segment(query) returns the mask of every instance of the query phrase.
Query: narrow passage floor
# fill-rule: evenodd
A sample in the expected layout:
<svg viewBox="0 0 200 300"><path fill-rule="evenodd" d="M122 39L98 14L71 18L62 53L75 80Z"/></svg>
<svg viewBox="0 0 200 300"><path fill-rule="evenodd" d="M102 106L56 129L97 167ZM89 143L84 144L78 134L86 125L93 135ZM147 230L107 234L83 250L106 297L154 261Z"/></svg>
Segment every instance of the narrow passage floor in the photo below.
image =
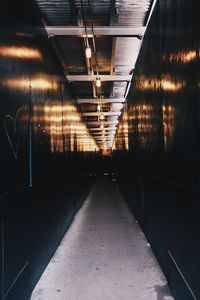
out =
<svg viewBox="0 0 200 300"><path fill-rule="evenodd" d="M42 276L32 294L31 300L171 300L173 299L168 288L165 278L147 242L143 233L135 220L119 190L118 185L105 175L93 188L81 209L80 209L52 259Z"/></svg>

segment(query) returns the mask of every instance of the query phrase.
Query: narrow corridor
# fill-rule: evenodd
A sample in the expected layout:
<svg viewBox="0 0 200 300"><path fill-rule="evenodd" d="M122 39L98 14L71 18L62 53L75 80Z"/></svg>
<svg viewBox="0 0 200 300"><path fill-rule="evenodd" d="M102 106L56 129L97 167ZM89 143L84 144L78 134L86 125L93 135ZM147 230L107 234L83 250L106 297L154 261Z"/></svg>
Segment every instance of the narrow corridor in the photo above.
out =
<svg viewBox="0 0 200 300"><path fill-rule="evenodd" d="M146 239L134 218L120 192L117 183L107 176L103 176L93 188L84 204L77 214L70 228L63 239L54 256L46 269L32 294L31 300L122 300L168 300L173 299L170 295L165 278L150 248Z"/></svg>

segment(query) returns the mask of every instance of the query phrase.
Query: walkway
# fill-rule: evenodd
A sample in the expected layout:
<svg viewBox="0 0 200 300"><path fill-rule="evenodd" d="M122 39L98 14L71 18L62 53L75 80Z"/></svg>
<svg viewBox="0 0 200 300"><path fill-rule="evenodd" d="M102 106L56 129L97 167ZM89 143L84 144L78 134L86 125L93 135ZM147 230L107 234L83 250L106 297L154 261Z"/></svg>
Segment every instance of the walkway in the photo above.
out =
<svg viewBox="0 0 200 300"><path fill-rule="evenodd" d="M122 196L119 191L117 184L105 176L95 185L83 206L79 211L51 261L46 269L32 294L31 300L172 300L165 279L155 258L140 228L136 222Z"/></svg>

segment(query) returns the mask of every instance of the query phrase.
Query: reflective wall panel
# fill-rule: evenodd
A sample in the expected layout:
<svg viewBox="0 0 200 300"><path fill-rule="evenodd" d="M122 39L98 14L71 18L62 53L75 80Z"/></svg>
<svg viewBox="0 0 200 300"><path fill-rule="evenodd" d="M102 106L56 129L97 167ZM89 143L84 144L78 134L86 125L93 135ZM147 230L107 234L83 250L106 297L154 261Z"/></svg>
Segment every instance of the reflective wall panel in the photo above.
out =
<svg viewBox="0 0 200 300"><path fill-rule="evenodd" d="M30 293L46 265L53 254L75 213L87 195L94 177L98 149L95 142L91 137L82 119L75 101L70 94L68 84L60 64L53 50L51 40L47 38L41 21L41 17L34 2L30 0L8 0L1 5L0 14L0 136L0 237L0 284L0 299L19 300L29 299Z"/></svg>
<svg viewBox="0 0 200 300"><path fill-rule="evenodd" d="M115 141L114 154L122 189L137 219L144 230L147 237L159 259L169 281L176 299L196 299L200 298L199 279L199 271L200 263L199 259L200 243L199 235L200 225L198 214L200 207L199 203L200 179L200 102L199 92L200 86L200 23L199 18L200 4L198 0L158 0L151 20L145 36L133 76L133 80L128 98L127 106L124 111Z"/></svg>

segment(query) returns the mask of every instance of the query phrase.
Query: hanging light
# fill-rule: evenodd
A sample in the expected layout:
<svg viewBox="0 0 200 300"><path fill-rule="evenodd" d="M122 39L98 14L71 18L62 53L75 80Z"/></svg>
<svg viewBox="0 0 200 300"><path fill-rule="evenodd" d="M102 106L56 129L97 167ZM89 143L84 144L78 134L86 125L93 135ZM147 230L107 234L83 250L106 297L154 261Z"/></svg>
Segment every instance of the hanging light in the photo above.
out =
<svg viewBox="0 0 200 300"><path fill-rule="evenodd" d="M104 120L104 115L102 113L100 116L100 120Z"/></svg>
<svg viewBox="0 0 200 300"><path fill-rule="evenodd" d="M95 85L96 83L96 87L100 88L101 86L101 81L100 77L97 77L96 80Z"/></svg>
<svg viewBox="0 0 200 300"><path fill-rule="evenodd" d="M99 103L97 106L97 111L101 111L101 105Z"/></svg>
<svg viewBox="0 0 200 300"><path fill-rule="evenodd" d="M88 59L90 59L92 56L92 50L90 46L88 44L87 47L85 49L85 54Z"/></svg>

